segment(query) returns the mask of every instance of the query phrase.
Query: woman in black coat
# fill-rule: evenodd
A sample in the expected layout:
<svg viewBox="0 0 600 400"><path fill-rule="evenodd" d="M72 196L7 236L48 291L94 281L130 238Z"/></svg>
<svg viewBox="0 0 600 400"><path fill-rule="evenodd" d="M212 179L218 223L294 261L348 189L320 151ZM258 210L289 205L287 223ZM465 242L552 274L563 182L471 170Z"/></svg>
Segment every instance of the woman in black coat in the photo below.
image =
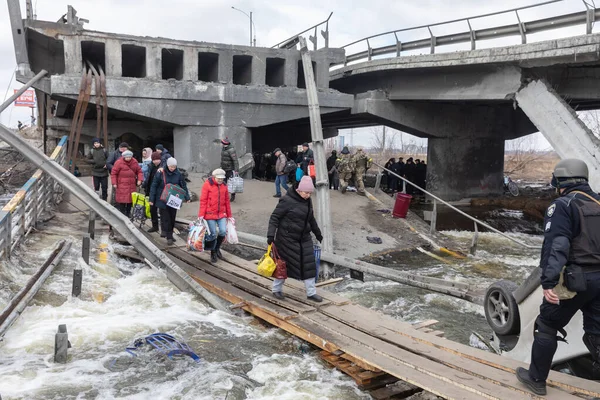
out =
<svg viewBox="0 0 600 400"><path fill-rule="evenodd" d="M280 200L270 218L267 236L269 245L274 242L279 255L287 263L287 275L291 278L304 281L307 293L307 298L316 302L322 302L322 297L316 294L315 280L316 276L316 265L312 239L309 233L313 232L318 241L322 242L322 235L315 218L312 203L310 197L314 189L312 179L305 175L296 187L289 191ZM283 290L284 279L274 279L272 291L276 298L284 299Z"/></svg>

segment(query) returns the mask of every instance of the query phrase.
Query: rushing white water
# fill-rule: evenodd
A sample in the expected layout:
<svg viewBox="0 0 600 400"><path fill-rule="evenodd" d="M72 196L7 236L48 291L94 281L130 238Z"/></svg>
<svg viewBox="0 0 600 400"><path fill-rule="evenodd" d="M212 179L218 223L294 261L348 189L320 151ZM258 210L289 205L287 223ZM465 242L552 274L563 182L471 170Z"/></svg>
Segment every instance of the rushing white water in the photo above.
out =
<svg viewBox="0 0 600 400"><path fill-rule="evenodd" d="M278 329L264 326L251 317L243 317L215 311L189 293L180 292L159 272L140 264L133 264L114 256L109 245L107 263L98 263L98 249L92 252L91 266L85 265L80 257L79 239L73 238L74 245L32 303L9 330L0 345L0 396L4 399L265 399L365 399L370 397L359 390L352 380L321 362L313 351L303 355L304 347L294 338ZM0 265L0 307L5 304L49 254L55 241L60 238L60 228L52 227L59 235L31 235L11 262ZM136 359L124 351L134 340L156 332L166 332L184 340L203 360L197 364L187 357L170 360L153 350L143 349ZM67 364L56 364L53 360L54 335L59 324L66 324L72 346ZM80 298L71 297L72 270L77 266L83 269L83 290ZM68 226L61 231L68 235ZM106 237L96 241L106 243Z"/></svg>

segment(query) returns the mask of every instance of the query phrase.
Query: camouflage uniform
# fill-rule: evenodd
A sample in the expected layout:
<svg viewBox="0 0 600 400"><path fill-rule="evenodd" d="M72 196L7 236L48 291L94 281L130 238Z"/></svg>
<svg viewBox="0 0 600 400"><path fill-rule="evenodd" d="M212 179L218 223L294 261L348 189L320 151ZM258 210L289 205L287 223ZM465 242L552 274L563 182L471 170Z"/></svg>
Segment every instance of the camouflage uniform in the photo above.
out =
<svg viewBox="0 0 600 400"><path fill-rule="evenodd" d="M355 167L354 171L355 175L354 179L356 184L358 193L361 195L365 195L365 189L363 179L365 173L367 168L368 158L362 149L358 149L356 153L352 156L354 161Z"/></svg>
<svg viewBox="0 0 600 400"><path fill-rule="evenodd" d="M336 167L339 173L340 187L342 193L345 193L348 186L348 182L351 177L355 167L353 157L349 154L342 154L340 158L336 162Z"/></svg>

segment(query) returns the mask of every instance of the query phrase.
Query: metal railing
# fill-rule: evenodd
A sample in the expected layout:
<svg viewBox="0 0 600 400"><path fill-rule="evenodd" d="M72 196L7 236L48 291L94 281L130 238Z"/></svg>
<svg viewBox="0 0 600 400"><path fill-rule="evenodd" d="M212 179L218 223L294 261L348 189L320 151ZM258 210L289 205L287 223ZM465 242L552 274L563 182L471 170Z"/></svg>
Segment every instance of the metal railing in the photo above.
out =
<svg viewBox="0 0 600 400"><path fill-rule="evenodd" d="M404 182L416 188L426 194L434 200L433 206L434 208L432 220L432 234L435 229L435 221L437 218L437 202L445 205L451 209L474 222L474 235L471 247L471 254L474 254L476 250L478 237L478 224L493 232L498 234L511 241L529 249L541 249L540 246L529 245L504 233L488 224L477 219L466 213L442 199L405 178L379 164L373 161L373 164L402 180ZM377 182L381 182L379 178ZM376 189L380 189L377 186Z"/></svg>
<svg viewBox="0 0 600 400"><path fill-rule="evenodd" d="M9 258L12 252L22 238L26 236L35 226L44 211L50 204L54 198L53 194L57 191L60 185L56 180L40 169L38 169L32 176L0 211L0 257L5 258ZM51 156L50 159L64 167L66 156L66 148L67 136L64 136L60 141Z"/></svg>
<svg viewBox="0 0 600 400"><path fill-rule="evenodd" d="M332 11L327 19L318 23L315 25L291 37L272 46L271 48L287 48L294 47L299 41L299 37L304 34L312 30L314 31L312 35L309 35L309 39L313 44L313 49L315 52L318 48L318 27L325 24L325 30L321 30L321 34L325 41L324 49L329 47L329 21L333 13Z"/></svg>
<svg viewBox="0 0 600 400"><path fill-rule="evenodd" d="M495 39L510 36L520 35L522 44L527 43L527 34L531 34L575 25L586 24L586 34L591 34L596 17L600 17L600 9L596 9L593 0L581 0L587 10L579 12L526 22L521 21L519 11L545 6L563 0L551 0L537 4L470 17L390 31L369 36L343 46L344 49L356 44L362 43L366 44L367 50L362 51L346 56L344 66L351 62L365 59L370 62L373 57L391 54L396 57L400 56L402 51L430 48L430 54L434 54L437 46L471 42L471 50L475 50L477 40ZM471 22L476 19L499 15L514 13L517 22L514 24L476 30L472 28ZM431 28L461 22L465 22L469 30L458 33L439 36L434 35ZM398 36L399 34L426 28L430 34L428 38L403 42ZM391 40L393 34L394 44L375 48L371 46L371 40L388 36Z"/></svg>

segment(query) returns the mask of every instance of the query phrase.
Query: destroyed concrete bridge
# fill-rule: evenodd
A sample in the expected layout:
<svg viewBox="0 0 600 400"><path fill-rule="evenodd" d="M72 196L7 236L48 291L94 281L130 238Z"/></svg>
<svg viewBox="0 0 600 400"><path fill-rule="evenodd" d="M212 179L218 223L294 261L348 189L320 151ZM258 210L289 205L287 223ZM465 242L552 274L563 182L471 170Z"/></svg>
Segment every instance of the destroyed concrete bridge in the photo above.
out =
<svg viewBox="0 0 600 400"><path fill-rule="evenodd" d="M405 43L398 42L396 30L394 44L373 49L370 44L377 35L346 46L366 44L368 50L349 55L346 48L329 48L329 30L324 31L325 45L319 49L315 32L312 57L325 137L336 136L337 129L384 124L428 139L428 189L446 199L502 193L504 141L541 131L561 157L582 157L594 171L598 171L599 142L573 111L599 108L600 34L592 33L592 24L600 10L589 7L583 11L542 20L519 23L493 29L473 30L458 34ZM49 131L57 137L68 131L79 91L79 83L88 63L105 72L109 115L108 128L111 144L124 139L139 149L160 142L170 146L183 167L206 172L218 165L220 138L229 137L241 154L300 144L311 139L302 61L294 37L272 48L262 48L123 35L85 30L71 7L64 22L55 23L21 18L19 0L8 0L19 71L17 77L22 83L43 68L51 74L37 85L38 94L47 94L55 104L53 115L48 120ZM586 35L528 44L526 34L574 25L587 26ZM520 33L523 45L475 50L477 40L508 36ZM435 55L436 46L471 41L471 50ZM95 109L89 106L82 129L85 137L95 136ZM432 54L405 56L401 52L429 47ZM600 187L600 174L591 173L593 187Z"/></svg>

